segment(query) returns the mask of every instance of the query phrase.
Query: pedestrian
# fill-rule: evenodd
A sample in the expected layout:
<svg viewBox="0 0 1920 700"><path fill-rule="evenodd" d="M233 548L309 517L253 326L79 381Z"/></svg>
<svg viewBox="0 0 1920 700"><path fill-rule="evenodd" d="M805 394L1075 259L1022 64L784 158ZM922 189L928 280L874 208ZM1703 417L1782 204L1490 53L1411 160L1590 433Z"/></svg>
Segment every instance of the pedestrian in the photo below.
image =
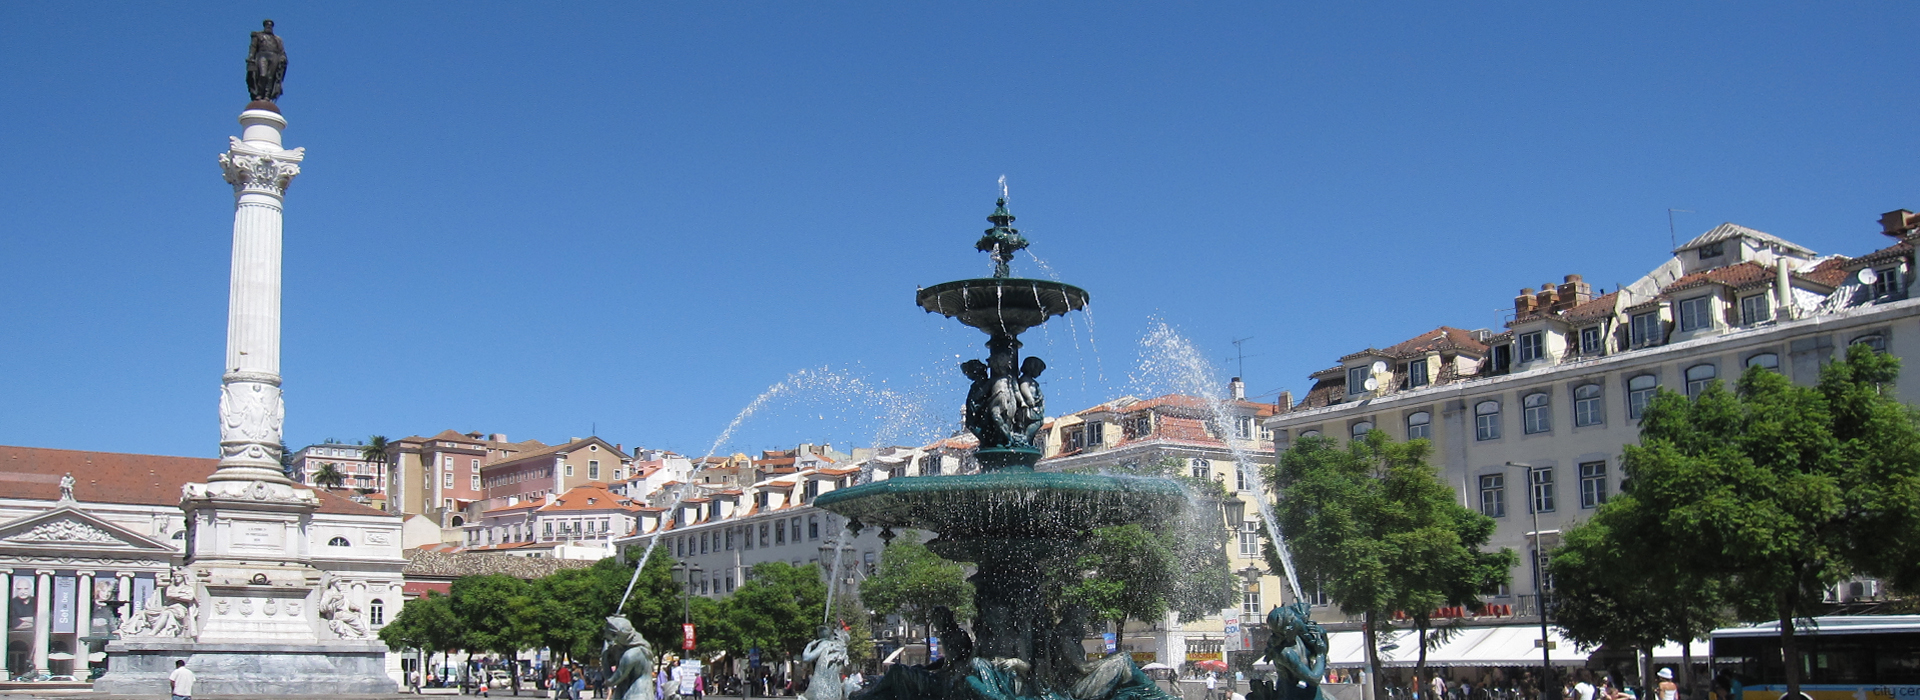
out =
<svg viewBox="0 0 1920 700"><path fill-rule="evenodd" d="M408 673L408 683L413 694L421 694L421 677L418 669Z"/></svg>
<svg viewBox="0 0 1920 700"><path fill-rule="evenodd" d="M1209 671L1206 681L1206 691L1205 700L1218 700L1217 694L1218 674Z"/></svg>
<svg viewBox="0 0 1920 700"><path fill-rule="evenodd" d="M172 700L191 700L195 678L194 672L187 668L185 660L176 660L175 669L169 674L170 689Z"/></svg>
<svg viewBox="0 0 1920 700"><path fill-rule="evenodd" d="M571 700L581 700L585 687L585 679L584 674L575 671L570 688L570 694Z"/></svg>
<svg viewBox="0 0 1920 700"><path fill-rule="evenodd" d="M1586 669L1579 669L1577 672L1577 680L1573 686L1573 696L1575 700L1595 700L1594 696L1595 688L1589 681L1589 675Z"/></svg>
<svg viewBox="0 0 1920 700"><path fill-rule="evenodd" d="M1438 673L1434 673L1431 678L1431 684L1432 691L1430 696L1432 700L1445 700L1447 684L1442 676ZM1590 698L1585 700L1591 700Z"/></svg>
<svg viewBox="0 0 1920 700"><path fill-rule="evenodd" d="M1674 680L1674 673L1671 667L1662 667L1656 675L1660 678L1655 696L1659 700L1678 700L1678 688Z"/></svg>

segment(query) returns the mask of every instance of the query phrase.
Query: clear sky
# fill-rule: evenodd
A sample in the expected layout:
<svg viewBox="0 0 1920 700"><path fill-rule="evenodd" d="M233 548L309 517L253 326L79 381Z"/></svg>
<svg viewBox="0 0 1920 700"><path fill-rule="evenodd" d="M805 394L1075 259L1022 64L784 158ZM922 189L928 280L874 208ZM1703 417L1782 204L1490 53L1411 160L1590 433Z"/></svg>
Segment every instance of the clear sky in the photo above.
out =
<svg viewBox="0 0 1920 700"><path fill-rule="evenodd" d="M1094 315L1032 332L1027 349L1049 360L1049 407L1057 413L1170 386L1141 363L1143 336L1164 321L1229 375L1232 339L1244 337L1250 394L1307 389L1306 375L1357 349L1396 342L1439 325L1499 329L1516 291L1577 272L1600 288L1630 282L1665 259L1672 207L1681 240L1731 220L1827 253L1862 254L1887 244L1874 222L1881 211L1919 207L1915 3L448 3L5 3L0 11L0 444L214 456L233 202L216 164L246 100L242 68L249 33L270 16L288 45L287 142L309 153L289 196L285 229L284 354L290 444L472 429L552 442L594 431L612 441L702 454L739 410L792 371L821 368L849 380L767 403L726 445L743 451L811 442L911 442L955 428L962 391L955 362L982 354L983 335L915 308L914 288L988 272L973 248L1004 173L1021 227L1052 272L1023 257L1015 274L1058 277L1092 292ZM907 394L916 416L886 431L850 381Z"/></svg>

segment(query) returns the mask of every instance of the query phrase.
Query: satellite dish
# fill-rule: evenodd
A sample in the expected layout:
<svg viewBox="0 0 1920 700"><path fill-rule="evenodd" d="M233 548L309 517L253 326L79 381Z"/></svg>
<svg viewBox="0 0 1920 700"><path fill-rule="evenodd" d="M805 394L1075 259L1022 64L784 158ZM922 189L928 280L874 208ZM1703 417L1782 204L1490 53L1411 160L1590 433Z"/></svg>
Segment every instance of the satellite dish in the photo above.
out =
<svg viewBox="0 0 1920 700"><path fill-rule="evenodd" d="M1878 280L1878 274L1871 268L1863 268L1857 274L1857 278L1860 283L1864 285L1874 285Z"/></svg>
<svg viewBox="0 0 1920 700"><path fill-rule="evenodd" d="M1369 377L1364 381L1363 386L1366 391L1376 391L1379 387L1379 381L1375 378Z"/></svg>
<svg viewBox="0 0 1920 700"><path fill-rule="evenodd" d="M1371 372L1374 374L1379 374L1387 372L1388 368L1387 364L1383 361L1375 361L1371 367Z"/></svg>

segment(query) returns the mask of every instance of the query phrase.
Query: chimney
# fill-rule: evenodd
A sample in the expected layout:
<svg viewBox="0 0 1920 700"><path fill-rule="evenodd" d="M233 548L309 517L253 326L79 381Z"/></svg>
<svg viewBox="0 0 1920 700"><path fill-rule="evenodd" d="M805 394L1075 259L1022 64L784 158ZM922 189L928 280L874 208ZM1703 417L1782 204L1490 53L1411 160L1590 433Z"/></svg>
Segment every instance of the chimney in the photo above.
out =
<svg viewBox="0 0 1920 700"><path fill-rule="evenodd" d="M1591 286L1584 282L1580 274L1569 274L1564 277L1564 281L1558 288L1558 304L1556 310L1568 308L1590 301L1593 297Z"/></svg>
<svg viewBox="0 0 1920 700"><path fill-rule="evenodd" d="M1539 312L1546 312L1552 310L1555 306L1557 300L1556 289L1554 285L1550 283L1542 284L1540 290L1537 294L1537 302L1536 307Z"/></svg>
<svg viewBox="0 0 1920 700"><path fill-rule="evenodd" d="M1293 404L1291 392L1287 390L1282 390L1276 399L1276 413L1285 413L1290 411Z"/></svg>
<svg viewBox="0 0 1920 700"><path fill-rule="evenodd" d="M1914 212L1903 209L1883 214L1880 220L1883 227L1883 234L1897 238L1903 238L1914 233L1916 227L1920 227L1920 217L1916 217Z"/></svg>
<svg viewBox="0 0 1920 700"><path fill-rule="evenodd" d="M499 433L495 433L488 436L491 441L504 443L508 442L506 434Z"/></svg>
<svg viewBox="0 0 1920 700"><path fill-rule="evenodd" d="M1526 316L1532 314L1534 310L1536 302L1535 293L1532 288L1523 288L1520 293L1514 300L1516 316Z"/></svg>
<svg viewBox="0 0 1920 700"><path fill-rule="evenodd" d="M1241 377L1233 377L1228 384L1233 401L1241 401L1245 400L1245 387Z"/></svg>

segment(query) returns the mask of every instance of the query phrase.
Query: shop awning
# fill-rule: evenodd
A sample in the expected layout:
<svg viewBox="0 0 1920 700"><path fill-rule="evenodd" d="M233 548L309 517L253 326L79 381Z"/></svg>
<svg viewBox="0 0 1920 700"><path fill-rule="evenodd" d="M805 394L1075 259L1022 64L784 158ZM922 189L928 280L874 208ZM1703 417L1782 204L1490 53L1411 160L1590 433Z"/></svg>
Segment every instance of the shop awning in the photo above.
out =
<svg viewBox="0 0 1920 700"><path fill-rule="evenodd" d="M1538 665L1542 654L1535 642L1540 636L1539 627L1530 625L1464 627L1445 642L1427 653L1426 663L1430 666L1521 666ZM1382 667L1414 667L1418 660L1419 637L1417 631L1405 629L1382 631L1380 661ZM1365 668L1364 633L1352 631L1331 633L1329 640L1329 666L1340 668ZM1553 665L1585 665L1589 651L1579 649L1556 630L1550 630L1548 638L1556 644L1551 653Z"/></svg>

